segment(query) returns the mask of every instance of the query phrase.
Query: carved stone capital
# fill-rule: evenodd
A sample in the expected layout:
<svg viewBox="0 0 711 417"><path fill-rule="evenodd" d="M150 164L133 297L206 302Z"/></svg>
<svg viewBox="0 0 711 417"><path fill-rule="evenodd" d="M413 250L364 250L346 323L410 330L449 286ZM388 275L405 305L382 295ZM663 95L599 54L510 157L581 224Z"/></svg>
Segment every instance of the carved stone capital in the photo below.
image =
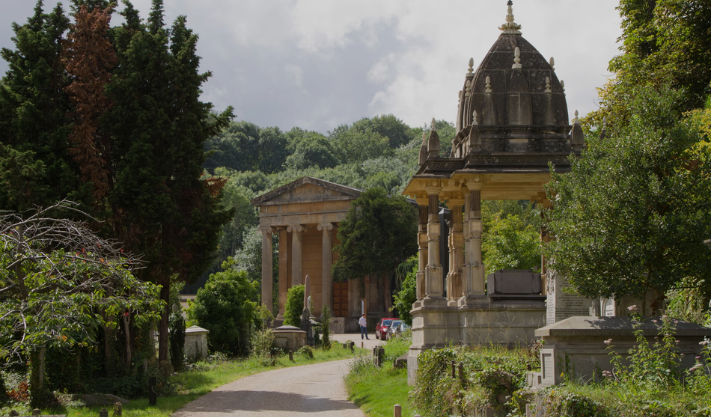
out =
<svg viewBox="0 0 711 417"><path fill-rule="evenodd" d="M292 233L292 232L301 233L306 231L307 230L305 226L303 225L297 224L299 225L289 225L287 228L287 232Z"/></svg>
<svg viewBox="0 0 711 417"><path fill-rule="evenodd" d="M272 234L276 232L277 231L273 228L268 226L264 226L259 228L259 230L264 234Z"/></svg>
<svg viewBox="0 0 711 417"><path fill-rule="evenodd" d="M441 194L442 188L440 187L427 187L425 190L428 196L436 195L439 196L440 192Z"/></svg>
<svg viewBox="0 0 711 417"><path fill-rule="evenodd" d="M317 230L321 231L325 230L329 231L333 230L333 224L329 222L330 223L321 223L317 225Z"/></svg>

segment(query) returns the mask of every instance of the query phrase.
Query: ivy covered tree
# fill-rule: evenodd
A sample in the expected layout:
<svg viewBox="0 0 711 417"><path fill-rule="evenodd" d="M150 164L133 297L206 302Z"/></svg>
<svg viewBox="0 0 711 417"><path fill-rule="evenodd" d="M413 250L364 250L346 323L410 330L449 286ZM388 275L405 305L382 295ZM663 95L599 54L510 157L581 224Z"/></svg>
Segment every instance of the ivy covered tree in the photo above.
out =
<svg viewBox="0 0 711 417"><path fill-rule="evenodd" d="M658 300L663 299L667 290L679 287L682 282L708 286L711 263L711 253L702 242L711 235L711 167L708 153L698 151L703 137L696 126L683 118L686 94L666 88L659 92L649 88L640 88L633 91L635 99L629 104L630 122L601 139L589 135L586 148L580 158L571 159L571 172L563 175L554 174L548 190L554 208L547 212L547 227L556 239L546 246L551 267L566 277L581 295L592 297L621 297L629 295L643 299L648 290L654 291Z"/></svg>
<svg viewBox="0 0 711 417"><path fill-rule="evenodd" d="M351 205L345 219L339 224L338 235L339 243L333 250L339 253L339 258L333 266L334 278L338 280L357 279L361 281L361 298L363 298L363 278L367 275L378 279L383 289L383 303L385 308L390 308L390 280L398 265L417 252L417 209L402 196L388 196L382 188L374 188L365 191Z"/></svg>

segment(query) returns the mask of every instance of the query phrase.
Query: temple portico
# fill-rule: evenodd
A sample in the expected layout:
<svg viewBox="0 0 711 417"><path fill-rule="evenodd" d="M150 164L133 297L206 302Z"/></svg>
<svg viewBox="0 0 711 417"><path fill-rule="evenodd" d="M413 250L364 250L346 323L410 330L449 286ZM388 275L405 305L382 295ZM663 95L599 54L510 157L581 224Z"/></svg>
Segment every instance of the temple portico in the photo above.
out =
<svg viewBox="0 0 711 417"><path fill-rule="evenodd" d="M272 310L274 291L272 286L275 242L278 242L278 303L277 320L283 320L288 289L295 285L305 284L304 276L309 275L309 284L314 308L313 315L319 318L324 304L328 305L334 318L334 331L341 332L357 325L355 320L361 315L361 308L365 306L369 319L374 320L386 314L381 307L382 289L377 281L364 277L365 287L362 294L357 281L334 282L331 269L339 254L332 251L338 243L337 233L339 223L345 219L352 201L360 196L361 190L309 177L305 177L268 192L252 200L252 204L259 207L262 238L262 304Z"/></svg>

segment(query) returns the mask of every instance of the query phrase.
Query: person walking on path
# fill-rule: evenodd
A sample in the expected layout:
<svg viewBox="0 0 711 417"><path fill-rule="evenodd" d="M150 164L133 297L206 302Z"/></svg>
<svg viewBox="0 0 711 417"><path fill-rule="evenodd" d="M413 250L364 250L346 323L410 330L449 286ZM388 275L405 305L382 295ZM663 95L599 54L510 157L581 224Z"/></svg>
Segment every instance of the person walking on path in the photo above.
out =
<svg viewBox="0 0 711 417"><path fill-rule="evenodd" d="M363 341L364 335L366 340L369 340L367 332L367 322L364 313L359 320L359 324L361 332L361 338Z"/></svg>

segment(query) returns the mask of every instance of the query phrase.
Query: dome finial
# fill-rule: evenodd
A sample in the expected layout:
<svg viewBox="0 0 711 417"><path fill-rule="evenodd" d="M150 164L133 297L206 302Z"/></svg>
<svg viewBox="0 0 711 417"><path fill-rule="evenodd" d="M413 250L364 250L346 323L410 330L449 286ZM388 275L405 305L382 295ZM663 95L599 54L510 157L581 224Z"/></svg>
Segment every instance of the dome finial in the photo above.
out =
<svg viewBox="0 0 711 417"><path fill-rule="evenodd" d="M512 69L522 69L521 61L520 56L520 48L518 47L516 47L514 53L515 57L514 62L515 62L512 67Z"/></svg>
<svg viewBox="0 0 711 417"><path fill-rule="evenodd" d="M549 62L552 70L555 71L555 61L553 57L551 57Z"/></svg>
<svg viewBox="0 0 711 417"><path fill-rule="evenodd" d="M563 93L565 93L565 83L562 79L560 82L561 88L562 86Z"/></svg>
<svg viewBox="0 0 711 417"><path fill-rule="evenodd" d="M433 116L431 123L431 131L435 131L437 130L436 127L436 121L434 117Z"/></svg>
<svg viewBox="0 0 711 417"><path fill-rule="evenodd" d="M485 93L487 94L491 94L492 92L491 85L491 81L490 76L487 76L486 79L486 86Z"/></svg>
<svg viewBox="0 0 711 417"><path fill-rule="evenodd" d="M545 92L548 93L552 93L550 77L546 77L546 83Z"/></svg>
<svg viewBox="0 0 711 417"><path fill-rule="evenodd" d="M473 75L474 58L470 58L469 62L469 66L467 75Z"/></svg>
<svg viewBox="0 0 711 417"><path fill-rule="evenodd" d="M513 8L512 10L513 2L510 0L508 2L508 13L506 19L507 23L500 27L500 30L502 30L503 34L508 34L519 35L521 34L520 29L521 29L521 25L516 24L514 21Z"/></svg>
<svg viewBox="0 0 711 417"><path fill-rule="evenodd" d="M474 110L472 116L472 125L478 125L478 114L476 110Z"/></svg>

